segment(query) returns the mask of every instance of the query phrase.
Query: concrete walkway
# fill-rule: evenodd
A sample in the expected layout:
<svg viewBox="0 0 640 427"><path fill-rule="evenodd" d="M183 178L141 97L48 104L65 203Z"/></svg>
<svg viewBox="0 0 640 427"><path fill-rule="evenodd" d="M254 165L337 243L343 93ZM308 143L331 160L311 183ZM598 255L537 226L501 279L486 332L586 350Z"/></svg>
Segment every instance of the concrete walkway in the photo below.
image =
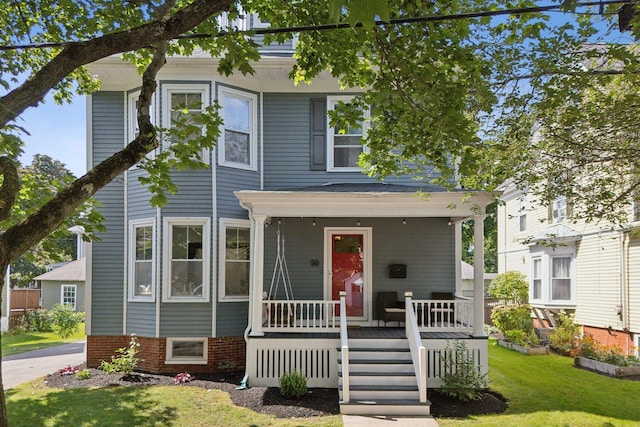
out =
<svg viewBox="0 0 640 427"><path fill-rule="evenodd" d="M438 427L439 425L433 417L419 417L371 416L342 415L344 427L425 427Z"/></svg>
<svg viewBox="0 0 640 427"><path fill-rule="evenodd" d="M86 361L85 350L86 341L79 341L55 346L4 357L2 359L2 369L3 385L5 390L52 373L69 365L76 366Z"/></svg>

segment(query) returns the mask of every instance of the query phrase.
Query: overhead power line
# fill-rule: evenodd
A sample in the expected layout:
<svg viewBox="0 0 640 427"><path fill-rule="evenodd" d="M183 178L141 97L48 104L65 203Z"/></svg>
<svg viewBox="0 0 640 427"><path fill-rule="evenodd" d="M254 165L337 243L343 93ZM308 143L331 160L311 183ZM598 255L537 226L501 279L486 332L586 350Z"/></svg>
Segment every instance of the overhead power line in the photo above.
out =
<svg viewBox="0 0 640 427"><path fill-rule="evenodd" d="M540 6L508 9L485 11L480 11L443 15L433 15L417 17L409 17L393 19L387 21L377 20L373 24L377 26L394 25L458 20L509 15L518 15L562 10L562 5ZM261 28L233 32L250 35L257 35L293 33L312 31L323 31L353 28L359 28L364 25L360 23L353 25L346 23L335 23L333 24L324 24L300 26L281 28ZM84 43L88 41L31 43L18 45L0 45L0 51L65 47L78 43ZM632 5L636 0L601 0L603 1L580 2L576 4L576 8L599 6L602 14L605 5ZM173 39L197 39L223 37L231 32L221 31L215 34L198 33L194 34L184 34Z"/></svg>

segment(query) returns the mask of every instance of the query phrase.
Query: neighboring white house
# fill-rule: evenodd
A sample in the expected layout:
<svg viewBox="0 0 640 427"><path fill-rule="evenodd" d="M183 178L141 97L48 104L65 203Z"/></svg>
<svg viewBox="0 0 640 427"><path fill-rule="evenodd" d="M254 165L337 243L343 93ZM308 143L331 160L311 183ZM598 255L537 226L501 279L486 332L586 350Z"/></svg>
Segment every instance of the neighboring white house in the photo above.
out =
<svg viewBox="0 0 640 427"><path fill-rule="evenodd" d="M511 270L523 272L529 279L529 298L535 313L543 323L554 321L554 315L560 311L575 312L575 322L583 326L583 331L606 345L616 345L631 354L640 344L640 239L632 233L633 228L640 226L638 212L631 205L629 209L630 221L625 227L617 227L604 223L597 224L585 222L571 217L571 206L565 198L555 199L548 207L536 202L530 195L517 188L513 182L506 182L502 187L503 193L498 210L498 273Z"/></svg>

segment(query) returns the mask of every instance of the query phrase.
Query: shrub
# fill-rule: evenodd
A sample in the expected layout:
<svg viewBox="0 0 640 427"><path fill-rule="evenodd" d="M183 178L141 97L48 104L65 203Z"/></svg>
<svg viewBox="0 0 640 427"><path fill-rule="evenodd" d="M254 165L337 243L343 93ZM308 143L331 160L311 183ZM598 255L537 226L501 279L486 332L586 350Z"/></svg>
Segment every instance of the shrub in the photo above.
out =
<svg viewBox="0 0 640 427"><path fill-rule="evenodd" d="M452 348L449 342L441 355L441 359L445 365L444 376L442 377L444 384L442 388L442 392L449 396L464 402L472 400L479 400L482 396L484 391L487 387L487 375L480 372L479 368L475 366L474 359L470 355L465 341L455 340Z"/></svg>
<svg viewBox="0 0 640 427"><path fill-rule="evenodd" d="M76 332L80 324L84 319L84 313L75 312L70 305L65 305L55 304L51 310L51 315L53 323L53 331L62 338L67 338Z"/></svg>
<svg viewBox="0 0 640 427"><path fill-rule="evenodd" d="M49 310L34 310L26 313L27 322L29 331L34 332L53 332L54 328L54 320L52 314Z"/></svg>
<svg viewBox="0 0 640 427"><path fill-rule="evenodd" d="M552 347L565 352L569 352L574 349L578 348L579 344L580 326L575 324L573 319L573 315L566 314L563 310L559 314L555 331L549 332L549 340Z"/></svg>
<svg viewBox="0 0 640 427"><path fill-rule="evenodd" d="M527 333L531 332L533 329L533 323L531 317L531 310L529 305L512 305L514 306L495 307L492 312L491 319L500 332L504 334L508 331L515 330L521 330Z"/></svg>
<svg viewBox="0 0 640 427"><path fill-rule="evenodd" d="M102 360L100 364L99 368L103 370L108 374L116 372L123 373L127 375L132 373L139 363L140 359L136 357L138 352L138 348L140 345L137 341L135 334L132 334L128 347L124 347L116 350L117 355L111 357L112 361L109 362Z"/></svg>
<svg viewBox="0 0 640 427"><path fill-rule="evenodd" d="M516 271L507 271L507 272L499 274L491 283L487 291L490 296L502 300L512 300L517 304L527 303L528 299L528 280L524 274Z"/></svg>
<svg viewBox="0 0 640 427"><path fill-rule="evenodd" d="M75 376L77 379L84 380L89 379L91 376L91 371L88 369L84 369L79 371L78 371Z"/></svg>
<svg viewBox="0 0 640 427"><path fill-rule="evenodd" d="M614 346L609 346L603 345L596 341L592 336L588 335L583 338L580 344L579 356L618 366L640 366L640 360L633 356L625 356L621 348Z"/></svg>
<svg viewBox="0 0 640 427"><path fill-rule="evenodd" d="M290 399L295 398L299 398L303 396L307 393L307 381L306 377L297 371L286 373L281 377L279 381L280 387L280 394L286 398Z"/></svg>
<svg viewBox="0 0 640 427"><path fill-rule="evenodd" d="M535 346L539 344L539 340L537 336L534 331L528 333L523 330L512 330L505 332L504 336L506 341L510 342L523 347L528 347Z"/></svg>

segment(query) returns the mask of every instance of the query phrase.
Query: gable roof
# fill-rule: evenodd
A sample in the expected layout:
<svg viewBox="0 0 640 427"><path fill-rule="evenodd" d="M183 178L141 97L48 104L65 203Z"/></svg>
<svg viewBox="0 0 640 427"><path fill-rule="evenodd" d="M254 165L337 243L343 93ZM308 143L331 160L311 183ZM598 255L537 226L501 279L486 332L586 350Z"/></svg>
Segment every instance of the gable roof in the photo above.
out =
<svg viewBox="0 0 640 427"><path fill-rule="evenodd" d="M61 281L85 281L86 277L86 258L82 258L78 260L70 262L62 266L40 275L34 278L34 280Z"/></svg>

